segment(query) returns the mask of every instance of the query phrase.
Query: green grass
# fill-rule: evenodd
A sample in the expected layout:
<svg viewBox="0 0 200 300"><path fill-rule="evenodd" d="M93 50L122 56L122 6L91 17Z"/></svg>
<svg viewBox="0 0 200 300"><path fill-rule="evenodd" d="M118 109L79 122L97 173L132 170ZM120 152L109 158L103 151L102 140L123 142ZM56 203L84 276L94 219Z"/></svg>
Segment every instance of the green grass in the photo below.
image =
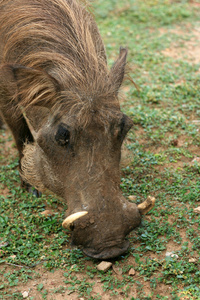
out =
<svg viewBox="0 0 200 300"><path fill-rule="evenodd" d="M199 15L200 7L191 4L191 1L146 1L132 0L120 1L112 0L108 1L98 0L94 3L96 20L105 43L110 67L117 56L121 45L129 48L128 65L131 70L130 75L139 88L139 91L128 81L124 82L129 88L122 91L123 97L122 110L132 118L134 125L129 134L126 143L131 159L130 164L122 170L121 188L125 196L135 195L137 204L153 194L156 198L156 207L144 217L141 226L129 235L131 245L128 253L112 262L122 271L119 276L111 269L105 273L97 271L96 266L99 262L84 256L81 251L70 247L70 233L62 229L61 225L67 205L57 198L44 195L39 199L19 189L18 161L12 138L1 131L0 144L0 189L7 191L0 197L0 299L22 299L22 285L27 286L33 281L37 280L36 290L43 299L55 299L58 294L76 295L85 299L104 299L105 294L118 299L146 300L151 299L200 300L200 216L194 213L193 209L200 205L200 163L191 163L195 157L200 156L200 123L193 120L200 120L200 63L192 63L187 50L188 45L197 45L194 27L200 29ZM50 288L44 284L39 266L47 272L60 271L60 281L58 286ZM54 216L44 217L40 213L50 207L54 212ZM175 49L179 55L165 55L165 49ZM170 248L178 257L165 257ZM129 276L128 272L132 267L136 270L136 276ZM100 286L100 290L94 292L96 285ZM10 149L6 146L9 141ZM189 260L195 258L194 263Z"/></svg>

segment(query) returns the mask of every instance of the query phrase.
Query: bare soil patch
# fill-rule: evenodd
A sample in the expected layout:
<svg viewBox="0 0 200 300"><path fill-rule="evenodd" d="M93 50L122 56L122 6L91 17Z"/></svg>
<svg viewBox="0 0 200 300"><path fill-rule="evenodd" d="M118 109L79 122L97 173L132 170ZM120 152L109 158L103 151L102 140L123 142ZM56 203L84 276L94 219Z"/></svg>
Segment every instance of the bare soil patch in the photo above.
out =
<svg viewBox="0 0 200 300"><path fill-rule="evenodd" d="M168 56L173 58L177 60L179 59L183 59L188 61L188 62L196 64L200 63L200 26L192 29L189 26L190 34L190 38L184 41L183 39L180 43L180 41L177 43L172 43L170 47L171 48L167 48L161 52L166 56ZM170 31L172 33L176 34L177 36L186 37L188 36L188 32L184 32L181 28L177 28ZM165 29L160 29L161 34L165 33Z"/></svg>

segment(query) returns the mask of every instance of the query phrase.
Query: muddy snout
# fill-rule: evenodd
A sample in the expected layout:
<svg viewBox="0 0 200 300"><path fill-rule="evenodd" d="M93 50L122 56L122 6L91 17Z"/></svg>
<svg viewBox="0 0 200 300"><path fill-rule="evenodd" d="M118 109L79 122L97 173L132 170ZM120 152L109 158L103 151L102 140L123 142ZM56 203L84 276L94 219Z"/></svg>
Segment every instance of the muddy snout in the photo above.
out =
<svg viewBox="0 0 200 300"><path fill-rule="evenodd" d="M138 205L128 202L125 210L120 212L116 216L116 211L112 214L106 211L102 213L87 211L83 211L71 214L63 222L63 227L68 228L72 230L72 244L80 247L87 256L97 259L107 259L114 258L123 254L129 249L129 242L126 237L134 228L140 225L141 221L142 215L146 213L154 206L155 198L149 196L146 201Z"/></svg>
<svg viewBox="0 0 200 300"><path fill-rule="evenodd" d="M83 253L92 258L104 260L114 258L119 256L125 253L128 249L130 244L128 240L124 240L123 242L113 246L107 247L101 248L103 249L96 250L92 248L85 248L83 249Z"/></svg>
<svg viewBox="0 0 200 300"><path fill-rule="evenodd" d="M72 233L72 245L75 245L82 249L83 253L92 258L99 259L107 259L114 258L121 255L127 251L129 246L129 241L124 239L126 235L124 229L121 224L112 226L114 228L108 227L109 225L106 221L104 226L97 221L92 224L91 223L86 226L82 223L80 224L74 223L74 227Z"/></svg>

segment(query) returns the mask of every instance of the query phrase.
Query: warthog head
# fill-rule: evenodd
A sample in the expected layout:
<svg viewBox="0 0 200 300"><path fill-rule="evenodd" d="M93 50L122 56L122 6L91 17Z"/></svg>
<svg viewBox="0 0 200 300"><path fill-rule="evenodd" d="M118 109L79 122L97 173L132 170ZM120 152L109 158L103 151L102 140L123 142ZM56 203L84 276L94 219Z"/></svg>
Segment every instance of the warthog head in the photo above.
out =
<svg viewBox="0 0 200 300"><path fill-rule="evenodd" d="M103 106L91 112L89 116L85 117L83 111L80 120L77 113L73 114L60 114L60 110L49 116L46 121L35 135L35 143L26 145L22 162L22 168L24 179L40 190L49 189L66 200L68 204L68 216L62 225L72 230L72 243L83 248L84 253L94 258L104 259L118 256L127 250L129 243L125 238L128 233L134 228L140 224L142 211L134 204L129 202L123 197L119 187L120 183L120 160L122 143L127 133L132 125L131 119L124 114L120 112L119 107L113 106L111 112ZM87 122L83 125L81 120L86 117Z"/></svg>

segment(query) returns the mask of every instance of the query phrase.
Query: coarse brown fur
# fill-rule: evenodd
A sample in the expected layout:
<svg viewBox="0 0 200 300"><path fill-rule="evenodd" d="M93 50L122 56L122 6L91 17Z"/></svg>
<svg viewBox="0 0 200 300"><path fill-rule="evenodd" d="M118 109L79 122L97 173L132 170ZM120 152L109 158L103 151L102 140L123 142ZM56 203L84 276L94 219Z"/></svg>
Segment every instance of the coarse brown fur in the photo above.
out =
<svg viewBox="0 0 200 300"><path fill-rule="evenodd" d="M11 1L0 1L1 12L0 17L1 39L3 40L2 59L2 63L12 63L24 66L31 69L22 69L16 72L16 76L19 76L19 84L20 105L25 109L34 104L40 104L48 106L50 108L56 104L58 110L62 111L62 113L69 112L73 115L79 113L79 120L82 125L88 122L93 113L98 111L100 119L103 114L112 114L113 106L118 106L118 101L116 97L119 87L119 78L123 77L124 67L124 61L123 56L127 54L125 48L121 58L109 73L104 46L95 23L91 15L85 9L85 3L79 3L76 1L56 0L52 1L46 0L9 0ZM49 80L49 76L58 82L58 88ZM59 106L62 102L62 109L60 110Z"/></svg>
<svg viewBox="0 0 200 300"><path fill-rule="evenodd" d="M95 21L88 11L84 1L80 2L73 0L0 0L0 110L4 119L13 133L19 153L21 170L23 179L22 184L28 188L30 184L41 190L48 189L64 199L68 204L69 215L86 209L88 214L74 222L72 238L74 244L83 247L84 253L95 258L105 259L115 257L125 252L129 243L124 239L132 229L140 224L141 218L140 213L136 205L128 202L122 195L119 188L120 180L120 172L119 167L122 143L128 131L132 125L132 121L119 110L118 92L124 77L126 63L127 49L121 48L118 58L112 68L108 69L105 49Z"/></svg>

